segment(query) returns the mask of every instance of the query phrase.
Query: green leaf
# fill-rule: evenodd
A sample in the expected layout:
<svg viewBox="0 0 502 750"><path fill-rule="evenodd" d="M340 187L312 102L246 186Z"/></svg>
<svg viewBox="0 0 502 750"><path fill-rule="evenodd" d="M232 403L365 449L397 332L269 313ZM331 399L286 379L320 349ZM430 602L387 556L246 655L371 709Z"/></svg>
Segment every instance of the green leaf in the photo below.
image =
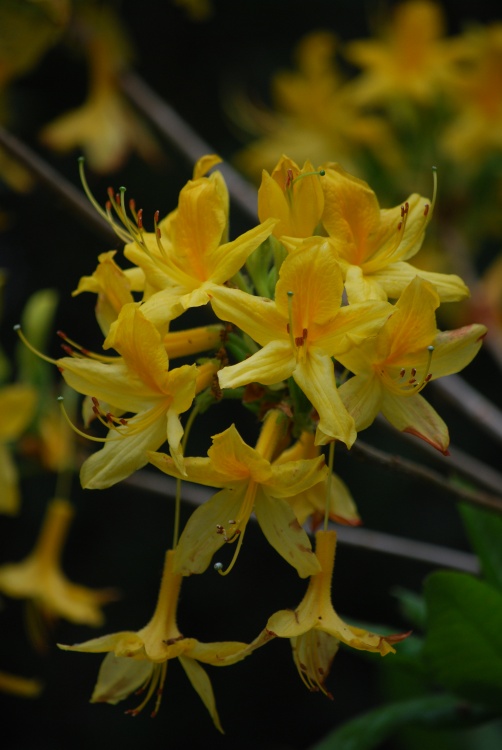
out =
<svg viewBox="0 0 502 750"><path fill-rule="evenodd" d="M495 513L474 506L470 504L461 504L459 507L469 540L480 561L483 574L487 581L497 588L502 591L502 517Z"/></svg>
<svg viewBox="0 0 502 750"><path fill-rule="evenodd" d="M425 585L425 595L428 611L428 630L423 654L425 661L435 680L448 689L468 699L491 706L499 710L502 705L502 595L490 585L466 574L450 572L439 572L431 575Z"/></svg>
<svg viewBox="0 0 502 750"><path fill-rule="evenodd" d="M401 728L411 723L431 727L455 725L457 722L482 720L484 716L478 708L470 709L460 702L457 697L442 694L417 698L389 704L355 718L328 735L319 743L311 747L310 750L369 750L378 746Z"/></svg>
<svg viewBox="0 0 502 750"><path fill-rule="evenodd" d="M426 606L423 596L403 587L394 587L391 592L399 601L399 606L401 613L411 625L421 630L425 630L426 616Z"/></svg>

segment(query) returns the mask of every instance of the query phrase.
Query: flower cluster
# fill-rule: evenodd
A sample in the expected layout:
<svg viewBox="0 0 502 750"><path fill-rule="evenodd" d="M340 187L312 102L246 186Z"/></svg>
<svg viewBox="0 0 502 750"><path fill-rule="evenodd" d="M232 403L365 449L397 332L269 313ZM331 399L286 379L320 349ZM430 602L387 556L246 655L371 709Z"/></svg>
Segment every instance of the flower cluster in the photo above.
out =
<svg viewBox="0 0 502 750"><path fill-rule="evenodd" d="M418 270L410 261L419 250L436 202L413 193L400 206L382 210L372 189L333 163L300 166L284 155L271 174L264 171L258 197L259 224L232 240L229 236L229 196L215 156L205 156L195 165L193 177L181 190L177 207L164 218L155 215L153 232L145 231L143 212L111 190L104 210L88 194L124 243L124 255L131 265L123 269L112 252L101 254L95 273L80 280L77 291L96 294L96 316L104 335L103 353L91 353L64 336L66 356L53 361L70 387L84 396L83 417L87 429L102 423L107 435L79 431L103 445L81 465L81 482L85 489L107 489L149 463L172 477L213 487L218 492L194 511L180 534L175 522L174 540L167 553L157 606L150 622L138 632L124 631L62 649L107 652L92 700L116 703L141 688L147 696L131 713L136 714L155 693L158 707L169 660L177 657L217 727L221 729L211 685L202 665L229 666L275 638L290 638L297 670L309 689L325 691L331 663L340 643L386 656L406 634L381 635L344 623L331 605L331 581L337 537L327 521L356 525L361 521L347 486L333 473L333 447L338 440L349 448L380 413L399 430L412 433L447 454L449 439L447 426L422 394L429 381L462 370L478 352L487 329L475 323L452 331L438 330L435 313L440 304L465 298L469 292L460 277ZM205 572L220 547L234 543L234 555L228 567L217 561L214 566L223 576L235 567L248 522L253 512L269 544L309 583L304 599L295 611L277 611L254 641L203 643L179 633L176 616L183 577ZM234 423L214 436L206 457L187 455L190 429L199 414L229 398L253 412L260 431L253 446L243 439ZM198 307L207 324L183 329L183 314ZM318 529L314 550L304 525Z"/></svg>

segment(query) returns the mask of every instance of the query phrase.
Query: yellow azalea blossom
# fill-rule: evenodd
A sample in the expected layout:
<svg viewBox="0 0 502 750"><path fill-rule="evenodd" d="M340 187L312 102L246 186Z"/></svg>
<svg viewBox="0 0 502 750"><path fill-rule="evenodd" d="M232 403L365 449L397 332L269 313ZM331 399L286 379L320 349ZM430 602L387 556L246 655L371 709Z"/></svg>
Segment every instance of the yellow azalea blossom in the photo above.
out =
<svg viewBox="0 0 502 750"><path fill-rule="evenodd" d="M77 289L73 293L72 297L85 291L97 293L97 301L95 311L98 323L104 335L108 334L111 325L116 319L123 306L134 301L132 291L141 291L144 286L144 275L140 268L134 268L124 271L116 263L114 259L117 251L108 251L97 256L99 263L94 273L90 276L85 276L80 279Z"/></svg>
<svg viewBox="0 0 502 750"><path fill-rule="evenodd" d="M420 104L430 104L439 94L445 73L445 66L451 58L451 49L444 41L444 22L442 10L438 4L429 0L410 0L398 4L393 11L392 18L380 39L353 41L346 45L344 52L349 61L364 69L351 86L354 99L359 105L388 103L400 98L406 98Z"/></svg>
<svg viewBox="0 0 502 750"><path fill-rule="evenodd" d="M103 625L104 619L101 609L102 605L116 598L116 593L111 590L92 590L86 587L72 583L66 578L61 569L61 553L66 540L74 512L68 501L57 498L50 501L38 539L33 550L22 562L0 565L0 590L11 597L25 599L32 605L28 622L35 645L44 646L44 634L41 627L44 622L50 626L55 619L61 617L71 622L97 627Z"/></svg>
<svg viewBox="0 0 502 750"><path fill-rule="evenodd" d="M235 159L238 167L259 181L264 168L272 170L277 160L277 154L286 153L299 164L309 158L314 163L321 163L337 154L355 168L358 150L369 149L380 162L395 168L400 161L392 134L382 117L365 113L354 104L350 88L344 81L335 63L337 44L335 36L327 31L318 31L306 35L300 42L295 52L297 71L279 71L272 80L272 97L275 111L257 107L240 93L226 103L230 116L244 132L262 136L241 151Z"/></svg>
<svg viewBox="0 0 502 750"><path fill-rule="evenodd" d="M469 292L466 286L458 276L431 272L414 268L407 261L417 253L423 242L424 234L432 213L432 207L429 200L413 193L403 205L388 209L381 209L375 194L367 183L345 172L338 164L328 164L321 182L325 197L325 206L322 223L332 242L343 268L347 293L350 303L371 299L397 299L410 281L417 275L430 281L436 289L442 301L456 301L468 296Z"/></svg>
<svg viewBox="0 0 502 750"><path fill-rule="evenodd" d="M195 165L194 176L180 192L178 208L166 217L158 226L158 232L151 235L136 231L135 241L126 245L124 253L128 259L143 270L146 278L143 312L160 327L189 308L204 305L209 301L212 289L227 282L241 269L249 255L269 236L277 222L273 218L246 232L231 242L227 242L229 200L226 185L220 172L215 171L208 177L201 176L202 169L207 169L219 161L218 157L205 156Z"/></svg>
<svg viewBox="0 0 502 750"><path fill-rule="evenodd" d="M269 618L265 629L245 651L245 655L275 637L290 639L295 663L302 680L311 691L321 691L330 697L325 685L340 642L355 649L377 653L383 656L395 652L392 644L406 638L409 633L384 636L345 623L334 610L331 599L331 590L336 548L337 536L335 531L317 531L316 536L316 554L321 570L311 577L305 596L297 608L293 610L280 610Z"/></svg>
<svg viewBox="0 0 502 750"><path fill-rule="evenodd" d="M357 438L353 421L342 404L337 390L332 359L348 349L358 337L370 336L392 311L386 302L371 301L341 307L343 287L342 272L329 242L320 237L304 241L300 248L290 254L282 264L275 294L275 301L250 295L240 291L221 287L213 293L212 305L217 317L235 324L263 347L244 361L222 369L218 374L221 388L233 388L253 382L269 385L276 384L292 376L312 404L320 419L316 434L316 444L324 444L334 439L341 440L350 447Z"/></svg>
<svg viewBox="0 0 502 750"><path fill-rule="evenodd" d="M38 697L43 689L43 685L39 680L31 678L27 678L2 671L0 671L0 692L6 693L21 697Z"/></svg>
<svg viewBox="0 0 502 750"><path fill-rule="evenodd" d="M348 488L338 475L332 473L331 477L324 483L318 483L291 498L290 503L301 526L303 526L310 517L312 529L316 529L325 517L326 503L326 496L329 487L329 500L328 511L330 520L345 525L359 525L361 521L351 494ZM274 462L274 466L293 461L316 458L320 456L320 447L315 445L315 437L313 433L304 431L296 442L290 447L282 452Z"/></svg>
<svg viewBox="0 0 502 750"><path fill-rule="evenodd" d="M320 181L320 173L315 172L311 162L306 161L301 171L294 161L283 155L271 174L263 170L261 186L258 191L258 213L260 221L264 222L268 218L279 219L279 223L274 227L273 234L279 238L283 235L305 238L315 234L324 208L324 196Z"/></svg>
<svg viewBox="0 0 502 750"><path fill-rule="evenodd" d="M145 160L151 160L159 154L159 150L150 131L130 106L120 91L119 77L123 63L125 45L119 27L118 21L108 9L100 7L98 16L94 18L92 8L87 7L77 20L85 31L82 36L85 43L90 73L89 92L86 101L78 108L62 115L43 129L39 137L43 144L57 151L66 152L79 147L84 153L89 165L94 171L105 173L119 168L131 151L136 150Z"/></svg>
<svg viewBox="0 0 502 750"><path fill-rule="evenodd" d="M277 464L270 462L282 433L283 415L274 409L267 413L256 448L249 447L242 439L234 426L215 436L207 458L185 458L186 478L190 481L223 489L197 509L190 518L181 536L175 555L175 569L184 575L203 572L208 566L215 552L227 542L237 542L237 549L227 573L231 569L241 546L247 524L253 511L268 541L287 562L295 567L301 578L310 575L319 569L306 532L299 525L290 503L291 498L326 479L327 471L322 456ZM149 453L149 461L170 476L183 477L170 457L160 453Z"/></svg>
<svg viewBox="0 0 502 750"><path fill-rule="evenodd" d="M494 23L486 27L474 30L465 36L466 54L452 82L452 92L456 102L456 113L450 125L445 128L441 140L441 146L445 154L457 163L474 167L479 165L479 161L502 149L502 23Z"/></svg>
<svg viewBox="0 0 502 750"><path fill-rule="evenodd" d="M201 366L187 365L169 370L169 361L161 334L133 303L123 307L104 344L105 349L114 348L122 356L102 361L88 357L68 357L58 360L57 364L66 382L77 391L93 399L95 413L110 428L102 449L88 458L82 465L80 475L83 488L98 489L108 487L125 478L147 463L146 450L157 450L167 440L176 463L183 472L181 442L183 431L179 415L189 409L197 392L210 385L217 368L212 362ZM133 413L134 417L122 418L123 413ZM105 412L101 404L110 405L110 411Z"/></svg>
<svg viewBox="0 0 502 750"><path fill-rule="evenodd" d="M341 363L355 375L339 388L341 399L354 418L358 431L368 427L380 411L398 430L413 434L423 439L442 452L447 453L449 437L446 425L436 412L419 393L429 381L460 371L472 360L479 350L486 331L485 326L474 324L456 330L440 332L436 326L435 311L439 305L438 295L429 283L417 277L407 287L396 304L394 312L376 335L363 342L357 347L340 356Z"/></svg>
<svg viewBox="0 0 502 750"><path fill-rule="evenodd" d="M156 700L152 716L157 713L162 695L169 660L178 658L191 683L206 707L219 731L223 731L220 722L210 681L200 662L216 666L224 666L231 656L234 662L245 657L243 650L246 644L234 642L203 643L194 638L184 637L179 631L176 620L178 600L183 576L174 571L174 551L170 550L166 553L164 569L158 600L153 616L147 625L138 631L122 631L70 646L58 644L62 650L97 653L108 653L102 664L90 702L104 702L115 704L134 693L146 691L146 696L138 707L125 712L136 716L155 694ZM238 659L235 654L242 654Z"/></svg>
<svg viewBox="0 0 502 750"><path fill-rule="evenodd" d="M18 439L26 429L34 416L37 400L37 395L35 389L28 385L18 384L4 386L0 391L0 512L14 514L18 511L20 499L18 484L18 472L10 453L8 444Z"/></svg>

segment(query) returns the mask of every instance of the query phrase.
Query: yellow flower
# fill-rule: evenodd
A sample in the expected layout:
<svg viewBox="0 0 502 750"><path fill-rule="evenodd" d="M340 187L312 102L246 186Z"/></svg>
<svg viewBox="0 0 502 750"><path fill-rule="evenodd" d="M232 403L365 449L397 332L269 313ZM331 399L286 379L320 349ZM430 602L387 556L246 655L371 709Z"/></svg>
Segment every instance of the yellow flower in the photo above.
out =
<svg viewBox="0 0 502 750"><path fill-rule="evenodd" d="M483 325L474 324L456 330L441 332L436 327L435 311L439 304L438 295L429 283L417 277L407 287L396 304L394 312L376 335L339 357L342 364L355 375L339 388L339 392L343 402L354 418L358 431L368 427L380 411L399 430L413 434L425 440L446 454L449 441L448 429L442 419L419 393L430 380L458 372L472 360L480 348L486 329Z"/></svg>
<svg viewBox="0 0 502 750"><path fill-rule="evenodd" d="M243 656L275 637L290 638L295 663L301 678L308 688L313 691L319 690L331 697L324 686L340 642L355 649L378 653L382 656L395 652L392 644L407 637L410 633L386 636L382 636L345 623L335 611L331 601L331 587L335 556L337 536L335 531L318 531L316 535L316 556L322 570L311 577L305 596L298 607L293 610L280 610L269 618L265 629L245 651Z"/></svg>
<svg viewBox="0 0 502 750"><path fill-rule="evenodd" d="M182 534L175 555L175 569L184 575L203 572L208 566L215 552L226 542L237 542L237 549L227 573L234 564L242 542L247 524L253 511L268 541L287 562L294 566L301 577L306 577L319 569L306 532L300 526L290 505L291 498L326 479L327 470L322 456L286 462L282 464L270 463L282 433L284 422L279 411L272 410L267 413L257 445L253 449L243 441L234 426L215 436L207 458L185 458L187 480L208 486L224 488L196 510L190 518ZM183 477L170 457L160 453L149 453L149 461L169 475L179 478Z"/></svg>
<svg viewBox="0 0 502 750"><path fill-rule="evenodd" d="M15 514L18 509L20 499L18 485L18 472L10 454L9 443L18 439L28 426L34 415L37 402L37 393L30 385L14 384L3 387L0 391L0 513Z"/></svg>
<svg viewBox="0 0 502 750"><path fill-rule="evenodd" d="M117 251L110 251L98 255L99 263L94 273L90 276L85 276L80 279L77 289L73 293L72 297L85 291L97 293L97 301L95 310L97 321L104 335L108 335L111 324L116 320L119 313L124 305L134 301L132 291L142 291L144 284L144 277L141 269L136 268L123 271L116 263L114 259Z"/></svg>
<svg viewBox="0 0 502 750"><path fill-rule="evenodd" d="M320 181L320 174L315 172L312 163L307 160L301 170L294 161L283 155L270 175L263 169L261 186L258 191L258 213L260 221L264 222L268 218L280 219L279 223L274 227L273 234L279 238L283 235L301 238L309 237L314 234L321 217L324 206L324 196Z"/></svg>
<svg viewBox="0 0 502 750"><path fill-rule="evenodd" d="M90 73L89 93L85 102L75 110L66 113L45 127L40 135L41 141L50 148L64 153L78 147L84 151L89 165L96 172L108 172L119 168L131 151L136 150L144 159L151 160L159 154L159 150L149 130L129 105L119 89L119 76L124 65L125 45L118 21L109 8L99 8L96 16L93 8L89 6L80 11L77 21L83 29L82 38L85 44Z"/></svg>
<svg viewBox="0 0 502 750"><path fill-rule="evenodd" d="M233 323L264 347L244 361L222 369L218 374L221 388L233 388L253 382L271 386L292 376L318 413L320 419L316 435L316 444L324 444L336 438L351 446L356 437L353 421L342 404L337 390L332 359L348 349L356 339L371 335L392 310L387 303L371 301L341 307L343 286L342 273L329 242L319 237L304 241L300 247L289 255L282 264L275 294L275 302L232 289L220 288L213 292L212 307L219 318Z"/></svg>
<svg viewBox="0 0 502 750"><path fill-rule="evenodd" d="M199 662L217 666L225 666L226 660L242 653L234 662L245 657L243 650L246 644L235 642L202 643L195 639L184 637L179 631L176 620L177 608L182 576L173 570L174 551L170 550L166 553L164 569L158 600L153 616L147 625L138 631L124 631L103 636L83 643L70 646L58 644L62 650L98 653L109 652L102 664L91 702L104 702L115 704L134 693L146 691L146 696L138 707L125 712L136 716L155 694L156 700L152 716L158 712L169 660L178 658L192 685L208 710L217 728L222 731L209 678Z"/></svg>
<svg viewBox="0 0 502 750"><path fill-rule="evenodd" d="M346 45L345 52L346 57L364 70L351 86L354 99L358 104L381 104L401 98L406 98L421 104L430 104L438 94L445 74L445 65L450 59L450 49L443 40L444 30L443 12L437 3L426 0L411 0L395 6L392 17L380 39L353 41Z"/></svg>
<svg viewBox="0 0 502 750"><path fill-rule="evenodd" d="M116 593L111 590L93 590L70 582L63 573L60 566L61 554L74 513L69 501L54 498L49 504L38 539L33 550L23 562L1 565L0 570L0 590L11 597L25 599L31 603L32 607L28 621L35 645L41 647L45 645L42 624L51 625L56 618L61 617L72 622L97 627L103 624L104 619L100 606L116 598Z"/></svg>
<svg viewBox="0 0 502 750"><path fill-rule="evenodd" d="M338 475L332 473L331 477L324 482L312 486L290 499L290 503L301 527L310 519L312 528L316 529L323 520L325 515L326 495L329 486L329 506L328 510L330 520L345 525L359 525L361 521L351 494L348 488ZM292 461L307 459L314 459L320 456L320 446L316 446L314 434L310 432L302 432L300 438L289 448L283 451L278 458L274 461L274 465L280 465Z"/></svg>
<svg viewBox="0 0 502 750"><path fill-rule="evenodd" d="M95 414L110 428L102 449L88 458L82 466L80 475L83 488L104 489L125 478L147 463L146 450L157 450L167 438L175 462L183 473L181 442L183 431L179 415L189 409L197 392L209 386L217 368L212 362L201 366L187 365L170 370L168 356L160 333L133 303L123 307L104 344L104 348L115 348L121 356L102 361L84 357L68 357L58 360L57 364L66 382L79 393L92 397ZM131 418L123 418L123 413L133 413Z"/></svg>
<svg viewBox="0 0 502 750"><path fill-rule="evenodd" d="M219 157L205 156L194 167L194 176L180 192L178 207L161 222L156 233L148 234L136 231L135 241L125 246L124 254L133 263L143 269L146 278L144 313L160 327L179 315L188 308L208 304L212 290L228 281L241 269L247 258L271 233L277 221L269 219L230 242L227 242L229 201L227 188L220 172L213 172L208 178L201 175L219 161Z"/></svg>
<svg viewBox="0 0 502 750"><path fill-rule="evenodd" d="M337 253L344 272L346 290L350 302L374 299L398 298L405 287L417 275L432 282L442 301L456 301L468 296L469 291L459 276L430 272L414 268L407 261L419 251L432 213L432 207L429 200L413 193L403 205L388 209L381 209L375 194L367 183L347 173L338 165L328 164L321 183L325 196L325 209L321 220Z"/></svg>
<svg viewBox="0 0 502 750"><path fill-rule="evenodd" d="M336 153L355 168L354 159L361 148L370 150L379 161L395 168L398 158L392 135L383 118L363 113L354 104L349 86L345 83L335 64L336 37L326 30L307 34L300 42L295 52L297 71L281 71L275 75L272 84L272 97L275 111L260 109L240 94L226 104L230 114L242 130L262 137L253 142L237 155L236 162L238 167L259 181L264 167L268 170L274 168L279 153L286 153L299 164L309 158L314 163L324 162Z"/></svg>
<svg viewBox="0 0 502 750"><path fill-rule="evenodd" d="M7 693L21 697L37 697L41 692L43 687L41 682L39 680L31 678L27 678L0 671L0 692Z"/></svg>
<svg viewBox="0 0 502 750"><path fill-rule="evenodd" d="M485 158L495 151L501 151L502 145L502 23L494 23L485 28L478 29L465 36L467 51L452 83L452 93L456 101L456 113L450 125L446 127L441 139L441 145L445 154L459 164L476 167L481 159Z"/></svg>

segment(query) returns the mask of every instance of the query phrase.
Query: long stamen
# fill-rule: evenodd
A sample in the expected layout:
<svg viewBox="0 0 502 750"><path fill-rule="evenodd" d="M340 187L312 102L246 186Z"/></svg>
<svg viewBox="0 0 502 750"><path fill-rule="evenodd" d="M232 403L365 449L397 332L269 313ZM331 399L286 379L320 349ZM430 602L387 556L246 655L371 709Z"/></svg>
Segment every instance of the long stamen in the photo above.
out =
<svg viewBox="0 0 502 750"><path fill-rule="evenodd" d="M59 395L58 400L60 407L62 413L66 421L72 430L78 435L94 442L106 443L111 440L108 438L102 438L94 436L89 435L84 432L75 426L71 420L64 406L64 397Z"/></svg>
<svg viewBox="0 0 502 750"><path fill-rule="evenodd" d="M167 252L162 243L161 238L161 231L158 226L159 216L159 211L156 211L154 215L154 231L157 245L162 256L166 259L168 258Z"/></svg>
<svg viewBox="0 0 502 750"><path fill-rule="evenodd" d="M105 363L113 363L118 361L122 358L97 354L87 349L68 337L63 331L59 330L55 333L69 345L65 350L69 354L72 356L77 356L75 352L71 352L70 346L71 347L81 353L83 357L88 358Z"/></svg>
<svg viewBox="0 0 502 750"><path fill-rule="evenodd" d="M58 365L56 360L45 355L36 349L28 340L23 333L20 325L16 324L13 329L17 334L26 347L34 354L38 357L47 362L54 365Z"/></svg>

